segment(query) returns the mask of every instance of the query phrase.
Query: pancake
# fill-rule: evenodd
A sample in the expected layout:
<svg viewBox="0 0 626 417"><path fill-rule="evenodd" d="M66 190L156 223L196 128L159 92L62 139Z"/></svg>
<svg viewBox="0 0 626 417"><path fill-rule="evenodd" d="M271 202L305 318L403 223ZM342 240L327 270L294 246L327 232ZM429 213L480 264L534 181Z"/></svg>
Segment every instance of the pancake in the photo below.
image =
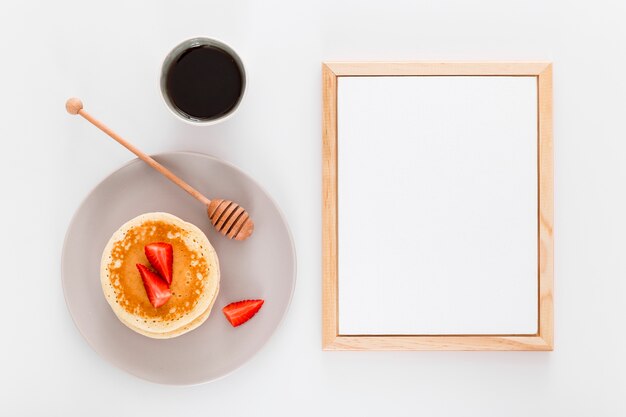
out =
<svg viewBox="0 0 626 417"><path fill-rule="evenodd" d="M103 251L100 277L103 290L106 299L120 321L133 330L148 337L157 338L172 338L183 334L196 328L208 318L219 290L220 271L218 258L206 235L195 226L167 213L146 213L127 222L114 233ZM166 242L173 246L173 274L171 286L172 296L163 306L156 308L149 301L140 275L136 267L137 263L150 265L144 253L144 246L154 242Z"/></svg>

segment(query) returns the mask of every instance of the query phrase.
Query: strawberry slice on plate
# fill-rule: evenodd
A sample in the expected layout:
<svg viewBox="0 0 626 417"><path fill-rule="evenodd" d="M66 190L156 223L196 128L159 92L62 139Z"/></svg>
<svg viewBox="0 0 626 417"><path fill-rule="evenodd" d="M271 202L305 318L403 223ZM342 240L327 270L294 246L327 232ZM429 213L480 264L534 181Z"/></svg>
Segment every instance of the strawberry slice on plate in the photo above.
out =
<svg viewBox="0 0 626 417"><path fill-rule="evenodd" d="M236 327L248 321L259 311L265 300L257 299L255 300L244 300L232 303L224 307L222 310L224 314L233 327Z"/></svg>
<svg viewBox="0 0 626 417"><path fill-rule="evenodd" d="M162 242L157 242L155 243L151 243L145 246L144 251L148 260L152 266L167 283L169 285L171 285L173 273L173 249L171 244Z"/></svg>
<svg viewBox="0 0 626 417"><path fill-rule="evenodd" d="M146 293L151 304L156 308L160 307L166 303L172 295L169 287L165 281L161 277L144 265L140 264L136 264L137 269L138 269L142 279Z"/></svg>

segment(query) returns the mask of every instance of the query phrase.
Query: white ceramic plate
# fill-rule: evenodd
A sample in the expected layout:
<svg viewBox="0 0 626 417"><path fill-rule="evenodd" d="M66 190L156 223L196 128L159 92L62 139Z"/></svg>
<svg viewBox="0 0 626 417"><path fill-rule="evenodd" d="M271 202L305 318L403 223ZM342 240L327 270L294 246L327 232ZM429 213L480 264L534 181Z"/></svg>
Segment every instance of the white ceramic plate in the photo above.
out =
<svg viewBox="0 0 626 417"><path fill-rule="evenodd" d="M182 385L203 383L217 379L236 369L253 356L266 342L280 323L288 308L295 285L296 269L295 250L288 226L278 206L256 182L236 167L210 156L195 153L177 152L157 155L153 157L209 197L218 197L234 201L246 208L255 222L255 231L250 238L242 242L226 239L214 230L202 205L141 161L134 160L120 168L96 186L78 209L67 231L62 258L62 280L66 302L77 327L90 345L105 359L120 368L141 378L158 383ZM150 339L132 331L119 321L104 298L100 284L99 271L101 253L112 233L128 220L142 213L156 211L168 212L196 225L207 234L219 257L221 273L220 291L210 317L200 327L182 336L167 340ZM262 298L266 303L255 317L240 327L232 328L220 310L231 302L248 298Z"/></svg>

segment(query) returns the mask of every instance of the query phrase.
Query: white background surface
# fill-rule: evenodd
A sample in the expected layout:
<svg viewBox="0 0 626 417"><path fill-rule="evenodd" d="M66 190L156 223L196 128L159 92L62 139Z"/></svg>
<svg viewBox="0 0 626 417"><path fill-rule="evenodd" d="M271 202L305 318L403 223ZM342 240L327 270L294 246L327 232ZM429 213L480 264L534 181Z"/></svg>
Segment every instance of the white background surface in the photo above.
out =
<svg viewBox="0 0 626 417"><path fill-rule="evenodd" d="M538 322L537 252L537 77L430 77L340 77L338 81L338 314L339 334L535 334Z"/></svg>
<svg viewBox="0 0 626 417"><path fill-rule="evenodd" d="M626 302L626 197L626 128L624 124L624 98L626 94L625 4L622 0L586 2L548 1L388 1L230 2L190 1L82 2L60 0L53 2L15 1L3 3L1 13L0 122L3 237L1 241L3 322L0 349L0 407L2 415L180 415L186 412L196 415L343 415L516 416L618 416L626 414ZM321 352L321 244L321 60L365 59L554 60L555 156L555 351L550 353L379 352ZM100 359L79 336L65 307L60 282L59 260L65 229L80 201L98 181L131 157L128 153L86 123L66 115L63 104L69 95L81 96L90 110L147 151L192 150L212 153L240 166L263 184L283 208L293 230L298 256L298 280L292 306L281 328L255 358L233 375L208 385L180 389L154 385L129 376ZM250 77L249 93L235 118L212 128L194 128L172 118L158 93L158 65L167 51L182 39L199 33L228 40L245 58Z"/></svg>

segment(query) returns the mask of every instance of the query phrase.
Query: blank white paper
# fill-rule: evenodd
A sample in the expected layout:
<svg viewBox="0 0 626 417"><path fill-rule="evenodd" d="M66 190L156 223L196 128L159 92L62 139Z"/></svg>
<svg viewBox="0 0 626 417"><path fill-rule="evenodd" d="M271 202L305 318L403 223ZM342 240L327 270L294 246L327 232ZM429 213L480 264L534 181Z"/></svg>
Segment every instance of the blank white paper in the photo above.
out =
<svg viewBox="0 0 626 417"><path fill-rule="evenodd" d="M537 180L537 87L535 77L477 76L430 76L426 77L338 77L338 313L340 334L533 334L537 332L538 313L537 230L538 197Z"/></svg>

